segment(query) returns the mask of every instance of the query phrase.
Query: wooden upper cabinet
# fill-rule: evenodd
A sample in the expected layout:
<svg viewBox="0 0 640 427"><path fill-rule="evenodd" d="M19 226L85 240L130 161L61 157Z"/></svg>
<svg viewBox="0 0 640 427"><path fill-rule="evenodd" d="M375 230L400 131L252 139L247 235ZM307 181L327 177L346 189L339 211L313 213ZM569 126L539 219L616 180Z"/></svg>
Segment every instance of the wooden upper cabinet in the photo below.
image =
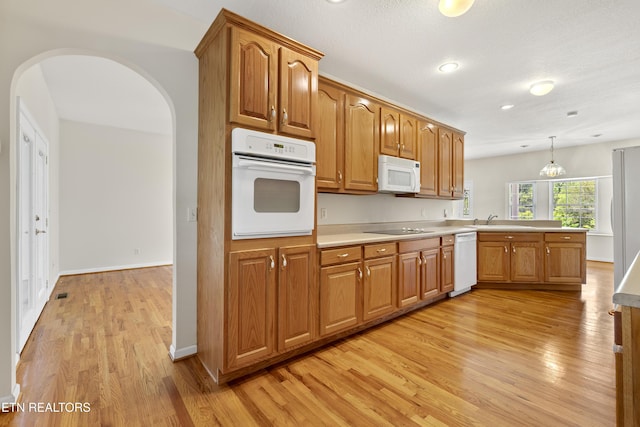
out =
<svg viewBox="0 0 640 427"><path fill-rule="evenodd" d="M400 146L399 155L400 157L414 160L417 158L417 141L418 121L414 117L402 114L400 114Z"/></svg>
<svg viewBox="0 0 640 427"><path fill-rule="evenodd" d="M438 176L439 180L438 191L438 196L445 197L452 197L453 192L452 179L452 157L453 133L446 129L440 128L438 138L438 159L439 171Z"/></svg>
<svg viewBox="0 0 640 427"><path fill-rule="evenodd" d="M230 87L229 118L231 122L267 130L274 130L277 117L276 94L276 85L278 61L277 62L278 48L274 42L248 31L232 26L231 31L230 78Z"/></svg>
<svg viewBox="0 0 640 427"><path fill-rule="evenodd" d="M318 62L286 48L280 48L280 57L279 132L302 137L313 138L313 121L317 100Z"/></svg>
<svg viewBox="0 0 640 427"><path fill-rule="evenodd" d="M347 93L345 100L345 176L344 189L371 192L377 192L377 172L379 137L379 105L364 97Z"/></svg>
<svg viewBox="0 0 640 427"><path fill-rule="evenodd" d="M417 159L420 163L421 175L421 184L420 195L429 196L438 196L438 127L425 121L419 121L417 132Z"/></svg>
<svg viewBox="0 0 640 427"><path fill-rule="evenodd" d="M340 189L343 183L344 171L344 91L333 86L321 84L318 90L318 104L316 126L316 180L318 189L325 189L336 190Z"/></svg>
<svg viewBox="0 0 640 427"><path fill-rule="evenodd" d="M462 199L464 195L464 137L461 133L453 132L452 161L452 198Z"/></svg>
<svg viewBox="0 0 640 427"><path fill-rule="evenodd" d="M416 159L417 120L413 117L409 115L402 114L391 108L381 106L380 121L381 125L380 136L380 154L412 159Z"/></svg>
<svg viewBox="0 0 640 427"><path fill-rule="evenodd" d="M380 134L380 154L383 154L397 157L400 149L400 114L395 110L385 107L381 107L380 112L380 118L381 127Z"/></svg>
<svg viewBox="0 0 640 427"><path fill-rule="evenodd" d="M231 122L256 128L267 131L274 131L300 137L314 138L313 123L317 100L318 60L284 47L265 37L237 27L231 27L230 82L229 118Z"/></svg>

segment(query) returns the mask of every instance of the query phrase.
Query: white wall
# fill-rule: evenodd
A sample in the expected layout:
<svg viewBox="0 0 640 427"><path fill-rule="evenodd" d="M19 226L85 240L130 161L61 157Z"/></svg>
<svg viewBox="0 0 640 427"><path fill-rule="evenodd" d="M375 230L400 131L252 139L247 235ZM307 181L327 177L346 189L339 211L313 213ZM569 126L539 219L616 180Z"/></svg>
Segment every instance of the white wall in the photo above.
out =
<svg viewBox="0 0 640 427"><path fill-rule="evenodd" d="M503 219L507 213L507 183L517 181L530 181L539 179L539 171L550 159L549 150L530 153L465 161L465 178L474 181L474 217L485 218L492 213L497 214ZM614 142L594 144L555 150L555 161L567 169L567 175L563 178L574 178L608 176L612 174L612 149L622 147L640 145L640 139ZM589 235L587 242L587 258L593 260L613 262L613 241L609 217L609 206L611 198L611 187L607 185L607 180L603 180L602 186L598 188L601 217L597 218L602 225L599 235ZM546 219L548 208L548 192L545 185L538 185L538 196L539 208L536 214L536 219Z"/></svg>
<svg viewBox="0 0 640 427"><path fill-rule="evenodd" d="M170 105L174 121L174 162L173 205L175 213L173 228L174 241L173 332L170 353L181 356L196 352L196 224L187 222L187 209L196 206L197 194L198 77L198 61L193 53L132 40L112 37L94 32L89 28L82 30L38 25L0 13L0 56L2 63L0 70L0 193L0 294L11 297L0 299L0 401L7 401L16 397L15 357L15 266L16 244L15 186L16 178L15 130L16 110L11 100L16 96L17 79L28 68L46 58L58 54L87 54L107 57L130 67L151 81L161 92Z"/></svg>
<svg viewBox="0 0 640 427"><path fill-rule="evenodd" d="M78 273L165 264L172 263L173 242L172 237L172 136L66 121L61 121L60 133L60 264L61 274Z"/></svg>
<svg viewBox="0 0 640 427"><path fill-rule="evenodd" d="M459 204L453 201L445 200L417 199L398 197L391 194L357 195L331 194L324 193L318 195L317 206L318 210L317 221L318 225L368 223L432 220L441 220L445 218L445 209L449 218L458 217L457 207ZM321 209L326 209L326 218L321 218Z"/></svg>
<svg viewBox="0 0 640 427"><path fill-rule="evenodd" d="M56 285L59 271L59 207L58 203L59 193L59 120L56 109L47 86L40 66L36 64L25 71L18 82L16 89L16 95L20 97L21 104L26 108L49 143L49 225L48 229L49 237L49 284Z"/></svg>

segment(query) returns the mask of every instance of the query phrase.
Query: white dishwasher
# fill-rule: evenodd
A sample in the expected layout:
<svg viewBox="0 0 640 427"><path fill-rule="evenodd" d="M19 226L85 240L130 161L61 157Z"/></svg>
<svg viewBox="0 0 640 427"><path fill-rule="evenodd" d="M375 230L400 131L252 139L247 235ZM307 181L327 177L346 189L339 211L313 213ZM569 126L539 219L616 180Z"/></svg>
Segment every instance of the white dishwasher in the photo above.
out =
<svg viewBox="0 0 640 427"><path fill-rule="evenodd" d="M460 233L455 235L454 258L454 290L448 294L453 297L463 293L469 291L471 287L477 283L477 263L476 250L477 232Z"/></svg>

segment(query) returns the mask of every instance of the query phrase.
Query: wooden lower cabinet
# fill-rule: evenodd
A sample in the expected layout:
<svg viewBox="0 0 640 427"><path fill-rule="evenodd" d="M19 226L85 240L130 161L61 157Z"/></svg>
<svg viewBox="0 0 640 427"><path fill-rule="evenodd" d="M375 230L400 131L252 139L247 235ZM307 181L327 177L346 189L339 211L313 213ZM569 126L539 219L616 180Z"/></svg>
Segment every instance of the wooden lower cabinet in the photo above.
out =
<svg viewBox="0 0 640 427"><path fill-rule="evenodd" d="M329 335L357 326L360 321L361 316L359 312L359 283L362 277L361 262L353 262L334 266L322 267L320 274L320 336Z"/></svg>
<svg viewBox="0 0 640 427"><path fill-rule="evenodd" d="M229 282L227 306L228 308L226 334L227 342L226 369L234 369L250 365L258 361L314 340L317 334L317 288L314 271L315 258L315 245L305 245L287 247L231 252L229 256Z"/></svg>
<svg viewBox="0 0 640 427"><path fill-rule="evenodd" d="M396 307L397 269L396 256L392 255L381 258L364 260L364 275L362 299L363 303L363 321L367 321L390 313L394 311Z"/></svg>
<svg viewBox="0 0 640 427"><path fill-rule="evenodd" d="M440 289L440 293L445 293L450 292L454 290L454 246L453 245L449 246L443 246L441 249L441 272Z"/></svg>
<svg viewBox="0 0 640 427"><path fill-rule="evenodd" d="M231 369L250 365L255 362L272 355L275 347L276 276L277 272L275 264L276 249L263 249L230 253L229 266L229 285L227 305L228 309L226 332L227 349L226 360L226 368Z"/></svg>
<svg viewBox="0 0 640 427"><path fill-rule="evenodd" d="M314 271L316 256L315 246L281 247L279 251L278 294L278 351L285 351L314 340L317 334L317 283Z"/></svg>
<svg viewBox="0 0 640 427"><path fill-rule="evenodd" d="M421 267L422 263L419 251L417 252L402 253L398 255L399 270L398 279L398 307L404 307L409 306L418 302L420 298L421 272Z"/></svg>
<svg viewBox="0 0 640 427"><path fill-rule="evenodd" d="M434 297L438 295L440 291L441 257L440 247L435 249L425 250L421 252L422 259L421 272L422 281L421 279L422 299L426 299Z"/></svg>
<svg viewBox="0 0 640 427"><path fill-rule="evenodd" d="M505 233L493 232L478 232L477 254L478 268L478 282L482 288L483 283L517 287L536 287L547 289L578 289L581 284L586 283L586 233L582 232L534 232Z"/></svg>

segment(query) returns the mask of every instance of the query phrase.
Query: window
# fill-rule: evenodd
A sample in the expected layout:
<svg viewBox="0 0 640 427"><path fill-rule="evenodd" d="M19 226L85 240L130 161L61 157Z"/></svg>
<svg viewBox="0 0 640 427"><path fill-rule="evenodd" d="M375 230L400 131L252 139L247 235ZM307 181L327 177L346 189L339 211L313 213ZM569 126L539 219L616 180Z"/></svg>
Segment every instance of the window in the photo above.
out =
<svg viewBox="0 0 640 427"><path fill-rule="evenodd" d="M554 181L550 183L551 197L550 210L552 219L562 221L562 225L565 227L596 229L597 185L596 179L583 179L581 180L572 180Z"/></svg>
<svg viewBox="0 0 640 427"><path fill-rule="evenodd" d="M520 220L525 219L535 219L535 182L515 182L513 183L509 183L509 219L516 219Z"/></svg>

